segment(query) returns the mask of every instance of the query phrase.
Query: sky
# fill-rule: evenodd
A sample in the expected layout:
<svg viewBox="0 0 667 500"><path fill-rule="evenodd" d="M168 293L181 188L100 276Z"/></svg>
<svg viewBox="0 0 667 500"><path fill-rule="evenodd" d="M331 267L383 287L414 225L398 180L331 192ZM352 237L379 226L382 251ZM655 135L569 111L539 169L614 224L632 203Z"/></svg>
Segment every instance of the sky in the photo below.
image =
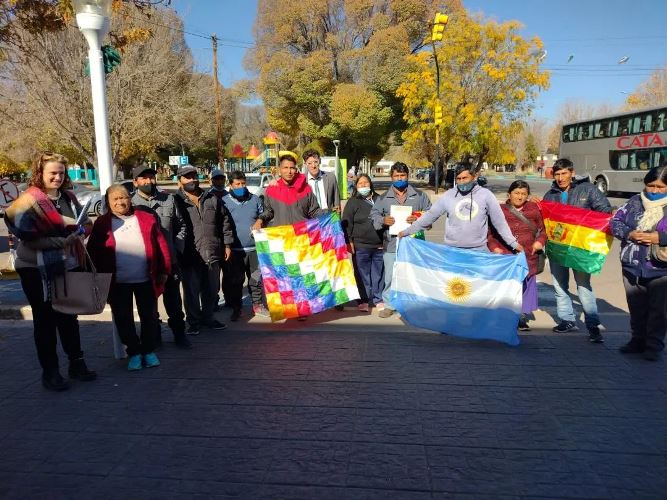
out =
<svg viewBox="0 0 667 500"><path fill-rule="evenodd" d="M578 101L592 105L605 104L618 107L640 83L648 78L652 71L667 65L667 34L665 30L665 5L663 0L462 0L468 10L497 21L518 20L523 24L522 35L526 37L539 36L544 43L547 55L542 66L551 71L551 87L539 95L533 116L549 120L555 118L560 107L565 101ZM191 47L199 71L211 72L212 56L210 41L202 37L215 33L220 40L219 55L219 75L223 85L228 86L249 76L242 65L246 48L254 43L252 32L257 6L257 0L172 0L172 7L184 18L187 44ZM624 57L630 57L624 64L617 63Z"/></svg>

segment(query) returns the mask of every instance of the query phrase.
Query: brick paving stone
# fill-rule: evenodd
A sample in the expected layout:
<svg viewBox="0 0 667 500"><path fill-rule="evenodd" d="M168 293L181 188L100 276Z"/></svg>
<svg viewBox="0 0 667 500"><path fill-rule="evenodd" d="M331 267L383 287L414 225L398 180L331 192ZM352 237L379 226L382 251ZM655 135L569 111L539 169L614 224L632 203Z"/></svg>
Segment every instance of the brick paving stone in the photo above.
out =
<svg viewBox="0 0 667 500"><path fill-rule="evenodd" d="M0 346L3 368L0 384L0 498L120 498L384 499L665 498L667 480L667 365L619 355L615 349L624 342L624 333L608 332L605 346L590 345L583 334L556 335L546 330L532 331L518 348L439 335L372 325L330 325L319 320L303 326L243 330L242 324L222 333L205 332L193 339L195 349L185 352L174 348L166 332L160 367L129 374L124 362L111 359L108 322L82 322L83 345L88 363L100 376L92 383L73 382L71 390L57 395L42 389L31 336L32 324L25 321L0 321Z"/></svg>

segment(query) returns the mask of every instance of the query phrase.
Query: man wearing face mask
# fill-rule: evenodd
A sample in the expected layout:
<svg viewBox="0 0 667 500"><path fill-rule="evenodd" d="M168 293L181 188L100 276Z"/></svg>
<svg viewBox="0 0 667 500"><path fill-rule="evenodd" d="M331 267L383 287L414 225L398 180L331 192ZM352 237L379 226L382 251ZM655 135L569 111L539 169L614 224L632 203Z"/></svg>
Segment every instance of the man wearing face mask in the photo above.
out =
<svg viewBox="0 0 667 500"><path fill-rule="evenodd" d="M172 272L167 279L162 297L163 303L168 316L168 324L173 333L175 343L179 348L190 349L192 345L185 335L185 323L180 288L180 267L178 263L178 255L183 253L186 228L183 222L183 218L173 195L157 189L156 171L150 167L138 166L133 171L133 183L136 189L132 201L133 206L152 211L157 217L169 247L172 265ZM161 337L159 329L157 335L157 342L161 344Z"/></svg>
<svg viewBox="0 0 667 500"><path fill-rule="evenodd" d="M220 202L229 192L225 189L226 181L226 174L220 169L213 169L210 174L210 179L211 185L209 190ZM219 278L220 284L220 289L222 290L225 306L229 306L228 299L228 288L222 272ZM214 309L216 311L220 310L219 297L215 304Z"/></svg>
<svg viewBox="0 0 667 500"><path fill-rule="evenodd" d="M487 241L490 221L502 239L509 247L518 252L524 250L510 230L499 203L493 193L477 183L477 174L473 172L474 167L467 163L462 163L455 168L455 187L445 192L428 211L409 227L400 233L401 237L410 235L430 227L443 215L447 215L444 241L445 245L459 248L485 252L489 252Z"/></svg>
<svg viewBox="0 0 667 500"><path fill-rule="evenodd" d="M389 228L395 223L395 219L390 215L392 205L410 206L413 213L427 210L432 206L429 197L409 184L409 168L405 163L397 162L390 168L390 176L393 184L382 197L377 200L370 212L370 217L376 230L383 232L384 263L385 281L382 297L384 306L376 308L381 309L378 315L382 318L390 317L394 311L389 302L389 291L391 284L394 263L396 258L396 236L390 234ZM417 218L413 214L407 218L407 223L413 223Z"/></svg>
<svg viewBox="0 0 667 500"><path fill-rule="evenodd" d="M251 297L254 315L267 315L262 302L263 296L261 277L255 243L252 234L252 228L263 211L263 203L257 196L249 192L246 186L246 178L244 173L240 171L233 171L230 175L230 192L222 199L230 214L234 239L230 260L225 261L224 268L226 289L226 300L231 304L232 310L231 321L237 321L242 315L242 298L244 280L248 277L248 289Z"/></svg>
<svg viewBox="0 0 667 500"><path fill-rule="evenodd" d="M214 309L220 284L220 263L230 258L231 252L230 245L234 242L228 213L224 206L210 190L204 191L199 187L198 174L195 167L188 165L177 170L179 189L175 196L186 227L186 233L183 254L178 257L182 266L185 309L188 325L187 334L198 335L201 327L217 330L225 329L226 325L214 318Z"/></svg>

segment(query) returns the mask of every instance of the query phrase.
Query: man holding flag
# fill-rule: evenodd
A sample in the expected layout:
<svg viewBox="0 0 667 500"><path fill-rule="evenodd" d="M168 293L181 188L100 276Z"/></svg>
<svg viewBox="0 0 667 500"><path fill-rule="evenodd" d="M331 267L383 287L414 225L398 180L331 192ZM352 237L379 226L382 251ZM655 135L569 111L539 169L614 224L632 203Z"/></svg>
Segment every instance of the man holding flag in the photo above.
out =
<svg viewBox="0 0 667 500"><path fill-rule="evenodd" d="M574 164L569 159L561 158L554 163L553 169L554 181L550 189L543 198L546 201L604 213L611 214L612 207L607 199L590 181L588 177L582 178L575 178ZM577 329L572 301L568 293L570 267L564 266L555 259L548 253L557 306L557 313L560 323L553 328L553 332L564 333ZM586 326L589 333L589 340L594 343L603 343L603 338L599 329L600 322L598 314L596 299L591 286L591 274L580 270L572 269L577 288L578 295L584 312Z"/></svg>

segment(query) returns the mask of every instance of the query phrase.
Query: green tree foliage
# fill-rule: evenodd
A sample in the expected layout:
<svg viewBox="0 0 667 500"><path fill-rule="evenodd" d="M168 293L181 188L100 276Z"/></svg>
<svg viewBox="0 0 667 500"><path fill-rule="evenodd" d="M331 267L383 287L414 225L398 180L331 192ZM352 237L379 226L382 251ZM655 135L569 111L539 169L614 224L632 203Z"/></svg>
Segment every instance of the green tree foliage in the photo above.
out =
<svg viewBox="0 0 667 500"><path fill-rule="evenodd" d="M410 67L404 56L420 50L429 31L429 21L438 8L460 8L459 0L327 0L259 0L255 29L256 47L247 60L247 67L257 72L257 91L266 106L268 124L279 132L294 138L300 148L313 141L326 142L329 152L333 151L331 139L341 139L341 152L354 163L363 155L379 156L387 147L391 133L402 125L401 101L396 97L396 91Z"/></svg>

